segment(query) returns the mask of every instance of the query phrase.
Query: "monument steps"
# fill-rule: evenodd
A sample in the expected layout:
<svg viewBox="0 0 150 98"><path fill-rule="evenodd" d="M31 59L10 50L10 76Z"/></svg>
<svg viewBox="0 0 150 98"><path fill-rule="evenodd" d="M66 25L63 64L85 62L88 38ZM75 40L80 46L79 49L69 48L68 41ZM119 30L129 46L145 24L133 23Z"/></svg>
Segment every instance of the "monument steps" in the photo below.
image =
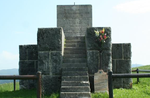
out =
<svg viewBox="0 0 150 98"><path fill-rule="evenodd" d="M64 86L90 86L90 85L89 81L62 81L61 85Z"/></svg>
<svg viewBox="0 0 150 98"><path fill-rule="evenodd" d="M64 54L64 58L85 58L86 56L86 54Z"/></svg>
<svg viewBox="0 0 150 98"><path fill-rule="evenodd" d="M88 68L86 67L81 67L81 65L80 63L78 67L74 66L76 67L72 66L74 67L62 67L62 71L88 71ZM75 64L76 64L76 63L75 62Z"/></svg>
<svg viewBox="0 0 150 98"><path fill-rule="evenodd" d="M86 55L85 38L83 37L66 37L64 52L63 61L61 67L62 65L62 72L61 85L61 89L60 98L91 98L90 91L90 86L88 73L87 60Z"/></svg>
<svg viewBox="0 0 150 98"><path fill-rule="evenodd" d="M88 74L88 72L86 71L63 71L62 74L62 76L87 76Z"/></svg>
<svg viewBox="0 0 150 98"><path fill-rule="evenodd" d="M87 76L62 76L62 81L89 81L89 77Z"/></svg>
<svg viewBox="0 0 150 98"><path fill-rule="evenodd" d="M90 92L61 92L60 95L61 93L61 97L59 98L91 98Z"/></svg>
<svg viewBox="0 0 150 98"><path fill-rule="evenodd" d="M62 67L86 67L86 63L62 63Z"/></svg>
<svg viewBox="0 0 150 98"><path fill-rule="evenodd" d="M64 54L85 54L87 52L84 50L73 50L75 51L70 50L66 50L65 49Z"/></svg>
<svg viewBox="0 0 150 98"><path fill-rule="evenodd" d="M63 63L86 63L87 59L85 58L64 58L63 61Z"/></svg>
<svg viewBox="0 0 150 98"><path fill-rule="evenodd" d="M62 92L90 92L90 87L88 86L62 86L61 89Z"/></svg>

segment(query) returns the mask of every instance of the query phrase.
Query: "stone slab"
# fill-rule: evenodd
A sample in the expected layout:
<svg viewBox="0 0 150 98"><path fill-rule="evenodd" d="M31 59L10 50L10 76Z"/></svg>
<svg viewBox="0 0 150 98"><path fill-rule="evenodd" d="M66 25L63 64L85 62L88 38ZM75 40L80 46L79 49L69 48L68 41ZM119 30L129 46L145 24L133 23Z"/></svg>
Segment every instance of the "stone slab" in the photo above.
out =
<svg viewBox="0 0 150 98"><path fill-rule="evenodd" d="M101 61L101 65L100 65L102 69L104 72L111 71L112 71L112 55L110 50L103 50L102 52Z"/></svg>
<svg viewBox="0 0 150 98"><path fill-rule="evenodd" d="M131 48L131 43L127 43L123 44L123 52L124 56L123 54L124 58L125 59L131 59L131 53L132 55Z"/></svg>
<svg viewBox="0 0 150 98"><path fill-rule="evenodd" d="M61 28L39 28L38 31L38 42L37 40L38 44L38 50L41 51L54 51L52 50L58 51L62 51L63 44L62 40L63 41L62 37L63 35L63 29Z"/></svg>
<svg viewBox="0 0 150 98"><path fill-rule="evenodd" d="M53 93L59 92L60 91L61 81L61 77L59 76L54 76L46 75L42 75L42 88L43 92L42 90L43 94L48 94L49 95Z"/></svg>
<svg viewBox="0 0 150 98"><path fill-rule="evenodd" d="M121 44L112 44L112 58L115 59L123 59L123 45Z"/></svg>
<svg viewBox="0 0 150 98"><path fill-rule="evenodd" d="M20 60L37 60L38 58L38 54L37 45L20 45L19 48Z"/></svg>
<svg viewBox="0 0 150 98"><path fill-rule="evenodd" d="M99 51L95 50L88 50L87 53L87 62L88 70L89 74L93 74L97 72L98 72L98 71L100 64L100 58Z"/></svg>
<svg viewBox="0 0 150 98"><path fill-rule="evenodd" d="M86 37L86 42L87 50L111 50L112 47L111 44L112 46L111 41L111 28L109 27L89 27L91 28L87 28ZM105 33L108 34L106 35L110 37L106 40L105 44L103 44L103 47L100 47L100 44L96 42L97 36L96 38L94 30L98 30L99 31L103 29L104 28L105 29Z"/></svg>
<svg viewBox="0 0 150 98"><path fill-rule="evenodd" d="M57 5L57 27L63 27L66 38L68 36L85 36L87 26L88 27L92 27L92 6L90 5Z"/></svg>
<svg viewBox="0 0 150 98"><path fill-rule="evenodd" d="M131 60L116 60L116 65L117 71L116 69L117 73L131 73Z"/></svg>

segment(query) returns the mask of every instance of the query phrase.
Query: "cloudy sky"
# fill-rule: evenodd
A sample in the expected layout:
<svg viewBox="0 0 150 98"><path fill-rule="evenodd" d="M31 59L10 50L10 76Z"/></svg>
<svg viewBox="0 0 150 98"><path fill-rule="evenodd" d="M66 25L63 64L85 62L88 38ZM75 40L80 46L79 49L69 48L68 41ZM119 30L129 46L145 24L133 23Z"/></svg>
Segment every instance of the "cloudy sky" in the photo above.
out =
<svg viewBox="0 0 150 98"><path fill-rule="evenodd" d="M19 56L19 45L33 44L37 44L37 29L43 27L55 27L57 26L56 22L57 12L56 6L59 5L74 5L74 1L76 5L88 4L92 4L93 18L93 27L111 27L112 31L112 42L115 43L131 43L132 47L132 64L135 64L150 65L150 59L149 61L150 53L150 17L150 0L0 0L0 69L5 69L18 68Z"/></svg>

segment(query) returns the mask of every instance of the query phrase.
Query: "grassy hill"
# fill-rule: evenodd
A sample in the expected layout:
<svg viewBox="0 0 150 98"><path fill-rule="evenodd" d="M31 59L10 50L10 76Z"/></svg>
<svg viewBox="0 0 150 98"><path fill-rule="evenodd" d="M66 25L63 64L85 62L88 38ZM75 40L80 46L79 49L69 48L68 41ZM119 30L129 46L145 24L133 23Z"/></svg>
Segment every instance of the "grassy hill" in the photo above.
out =
<svg viewBox="0 0 150 98"><path fill-rule="evenodd" d="M121 89L116 89L112 90L114 91L114 98L150 98L150 78L140 78L140 81L137 85L137 79L135 78L133 78L133 88L131 89L126 89L120 88ZM36 98L36 90L32 89L34 90L19 90L19 83L17 83L17 91L14 92L13 89L13 84L11 83L7 83L9 84L0 84L0 98ZM92 94L92 98L109 98L107 93L103 94L102 93L98 93L96 94ZM59 98L59 93L55 94L50 95L52 96L44 96L44 98ZM148 66L143 66L137 68L141 69L150 70L150 65L146 65ZM133 69L137 69L135 68L137 67L133 68Z"/></svg>

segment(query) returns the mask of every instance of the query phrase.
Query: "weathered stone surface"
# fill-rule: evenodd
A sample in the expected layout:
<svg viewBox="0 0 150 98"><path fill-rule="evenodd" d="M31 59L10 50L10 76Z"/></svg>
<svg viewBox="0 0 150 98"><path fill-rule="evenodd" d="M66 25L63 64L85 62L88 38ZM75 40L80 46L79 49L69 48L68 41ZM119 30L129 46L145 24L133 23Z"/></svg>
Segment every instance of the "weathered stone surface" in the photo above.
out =
<svg viewBox="0 0 150 98"><path fill-rule="evenodd" d="M36 75L37 71L37 61L19 61L19 75ZM20 86L20 89L31 89L36 87L36 80L20 80L20 84L19 82Z"/></svg>
<svg viewBox="0 0 150 98"><path fill-rule="evenodd" d="M90 5L58 5L57 8L57 27L63 27L65 35L66 36L85 36L87 26L88 27L92 27L92 6Z"/></svg>
<svg viewBox="0 0 150 98"><path fill-rule="evenodd" d="M104 72L111 71L112 69L112 56L110 55L112 55L110 50L103 50L102 52L102 56L101 59L102 57L101 62L101 67L103 71L104 69Z"/></svg>
<svg viewBox="0 0 150 98"><path fill-rule="evenodd" d="M19 61L19 75L35 75L37 71L37 63L36 65L37 61Z"/></svg>
<svg viewBox="0 0 150 98"><path fill-rule="evenodd" d="M39 52L38 57L38 71L41 71L43 75L60 75L61 74L61 70L62 56L61 51L39 51L38 54Z"/></svg>
<svg viewBox="0 0 150 98"><path fill-rule="evenodd" d="M116 60L116 63L117 73L131 73L131 60Z"/></svg>
<svg viewBox="0 0 150 98"><path fill-rule="evenodd" d="M116 72L116 68L117 70L116 65L116 60L112 60L112 71L115 72Z"/></svg>
<svg viewBox="0 0 150 98"><path fill-rule="evenodd" d="M114 79L113 80L113 88L123 88L123 78L116 78Z"/></svg>
<svg viewBox="0 0 150 98"><path fill-rule="evenodd" d="M110 27L90 27L92 28L87 28L86 37L86 42L87 50L111 50L112 46L111 48L111 28ZM105 34L106 32L107 36L109 36L108 40L107 38L105 44L103 44L103 47L100 47L100 44L96 43L96 38L94 30L98 30L99 31L103 29L104 28L105 30Z"/></svg>
<svg viewBox="0 0 150 98"><path fill-rule="evenodd" d="M124 53L123 57L124 55L124 59L131 59L131 44L129 43L125 43L127 44L123 44L123 55Z"/></svg>
<svg viewBox="0 0 150 98"><path fill-rule="evenodd" d="M132 78L124 78L123 81L123 88L132 88Z"/></svg>
<svg viewBox="0 0 150 98"><path fill-rule="evenodd" d="M38 31L38 50L41 51L51 51L55 50L56 51L62 51L63 43L62 44L63 29L61 28L39 28Z"/></svg>
<svg viewBox="0 0 150 98"><path fill-rule="evenodd" d="M51 63L50 61L51 65L50 63L51 71L52 75L60 75L61 73L61 68L62 60L62 56L61 51L52 51L50 52L51 54L50 55L51 59L50 57L51 61L50 59Z"/></svg>
<svg viewBox="0 0 150 98"><path fill-rule="evenodd" d="M61 81L61 77L59 76L54 76L46 75L42 75L42 89L44 94L49 94L49 95L53 93L55 93L60 91Z"/></svg>
<svg viewBox="0 0 150 98"><path fill-rule="evenodd" d="M41 51L39 52L38 53L38 71L41 71L43 75L50 75L50 58L49 57L50 51Z"/></svg>
<svg viewBox="0 0 150 98"><path fill-rule="evenodd" d="M38 56L38 54L37 45L20 45L19 48L20 60L37 60Z"/></svg>
<svg viewBox="0 0 150 98"><path fill-rule="evenodd" d="M94 74L94 92L108 92L108 77L107 72L106 74L103 70L99 70L98 72Z"/></svg>
<svg viewBox="0 0 150 98"><path fill-rule="evenodd" d="M100 60L99 51L95 50L88 50L87 53L87 63L89 74L93 74L97 72L98 72L98 71L100 64Z"/></svg>
<svg viewBox="0 0 150 98"><path fill-rule="evenodd" d="M122 55L123 51L123 48L122 44L112 44L112 58L115 59L123 59L123 53Z"/></svg>

